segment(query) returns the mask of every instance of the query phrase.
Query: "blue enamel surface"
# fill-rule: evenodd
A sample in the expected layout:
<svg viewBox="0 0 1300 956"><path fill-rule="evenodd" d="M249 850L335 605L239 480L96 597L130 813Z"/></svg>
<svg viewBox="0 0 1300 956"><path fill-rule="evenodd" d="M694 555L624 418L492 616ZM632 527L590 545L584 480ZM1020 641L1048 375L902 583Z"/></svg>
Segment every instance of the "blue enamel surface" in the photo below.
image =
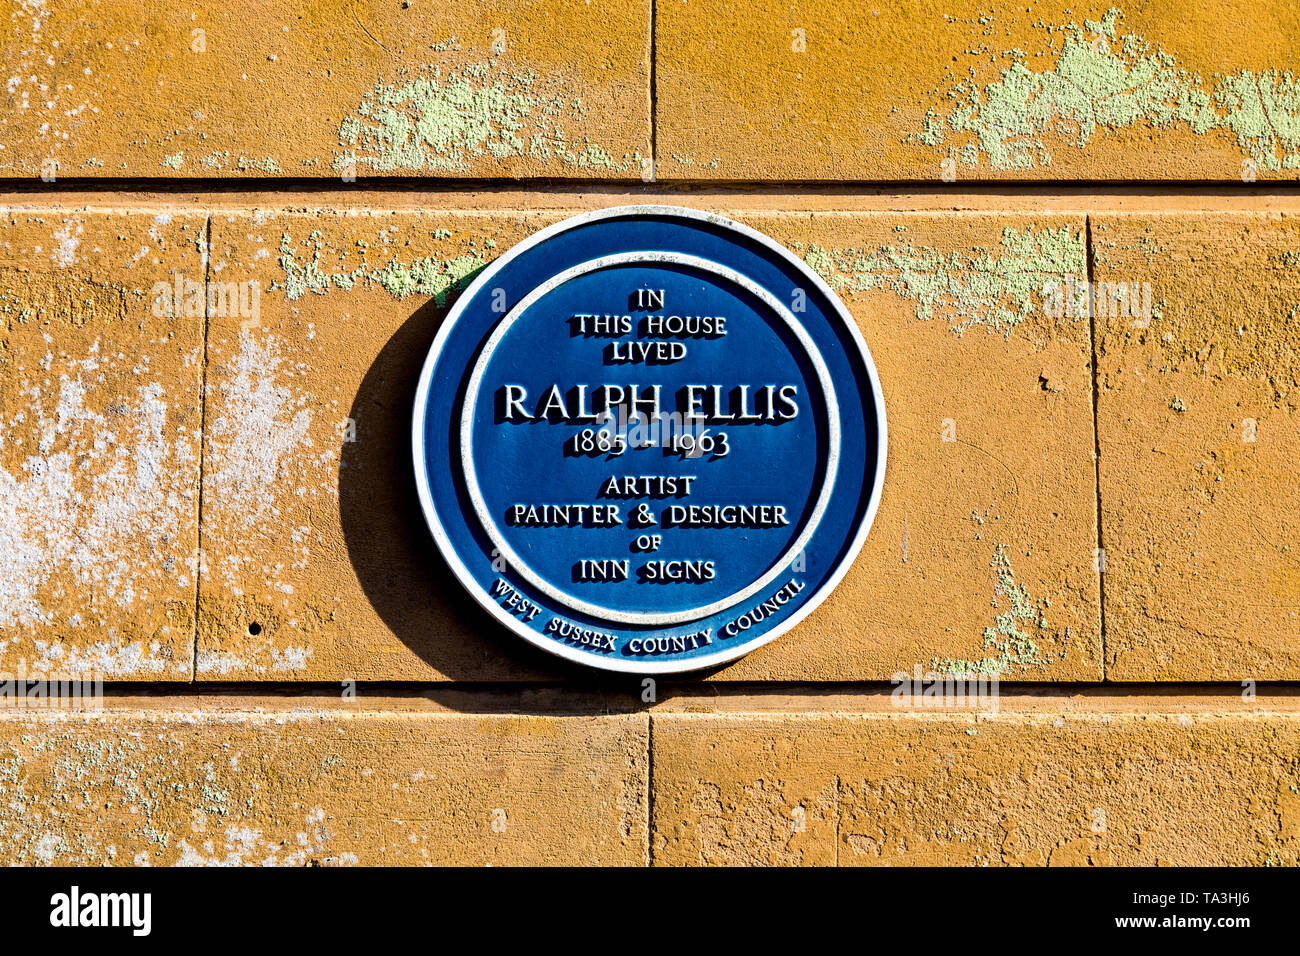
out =
<svg viewBox="0 0 1300 956"><path fill-rule="evenodd" d="M778 251L720 224L668 215L636 215L577 224L491 268L482 286L457 303L431 378L424 414L424 464L437 521L468 576L467 586L484 605L497 607L542 647L551 642L591 658L687 668L758 642L823 592L865 519L878 461L877 413L862 353L830 299ZM526 388L531 411L550 386L660 384L661 410L680 411L682 388L689 383L710 383L749 384L751 400L765 384L796 383L800 416L775 423L709 423L728 435L728 456L691 458L660 447L630 448L620 455L574 453L568 440L585 426L553 421L503 421L500 397L507 382ZM493 329L525 296L557 274L594 258L622 252L676 252L715 262L751 279L783 304L804 306L794 313L829 371L837 401L841 447L829 504L802 554L775 565L803 528L827 474L828 411L804 348L765 303L717 274L684 266L643 262L602 268L562 283L522 313L485 365L473 426L473 467L487 508L501 534L535 575L566 596L618 612L677 613L723 600L774 567L772 583L738 604L693 620L653 626L619 623L546 596L497 557L461 478L460 416L470 372ZM609 344L646 337L578 335L570 319L577 313L605 313L724 316L728 334L718 338L681 338L687 357L663 364L610 364ZM643 503L658 520L652 525L565 528L517 526L509 519L515 503L612 503L626 520ZM770 503L785 506L790 523L783 527L686 529L661 526L668 505ZM691 494L656 497L601 496L609 476L696 476ZM712 560L715 578L691 583L647 583L636 572L647 560ZM583 558L628 559L628 581L580 581L574 562ZM665 289L665 309L629 308L629 292L642 288ZM633 549L638 533L662 534L662 547L650 554ZM597 631L609 640L547 630L554 618L568 631ZM646 638L669 639L649 646L666 653L645 653ZM785 599L762 607L779 590ZM566 410L578 406L567 391Z"/></svg>

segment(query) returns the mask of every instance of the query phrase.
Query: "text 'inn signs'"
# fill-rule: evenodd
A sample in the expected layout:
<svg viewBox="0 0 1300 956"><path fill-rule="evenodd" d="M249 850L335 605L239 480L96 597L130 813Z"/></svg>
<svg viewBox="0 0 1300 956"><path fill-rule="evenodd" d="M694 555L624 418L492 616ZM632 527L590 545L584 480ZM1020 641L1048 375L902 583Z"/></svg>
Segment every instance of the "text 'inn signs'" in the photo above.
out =
<svg viewBox="0 0 1300 956"><path fill-rule="evenodd" d="M876 509L885 466L884 407L874 366L851 318L831 290L792 253L747 227L702 212L640 205L582 215L545 229L491 263L459 298L430 349L417 392L413 437L417 482L424 511L443 555L475 600L516 633L548 651L602 669L644 673L688 671L733 660L794 626L830 592L858 552Z"/></svg>

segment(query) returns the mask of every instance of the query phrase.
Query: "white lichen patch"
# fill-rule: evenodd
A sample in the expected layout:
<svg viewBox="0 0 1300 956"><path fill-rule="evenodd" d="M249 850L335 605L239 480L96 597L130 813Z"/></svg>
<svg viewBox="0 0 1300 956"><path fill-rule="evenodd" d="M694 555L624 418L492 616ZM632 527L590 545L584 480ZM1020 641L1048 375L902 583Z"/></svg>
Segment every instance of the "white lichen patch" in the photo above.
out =
<svg viewBox="0 0 1300 956"><path fill-rule="evenodd" d="M262 829L245 826L227 826L219 838L204 840L196 847L183 838L178 844L180 855L176 862L177 866L237 867L242 866L303 866L311 862L335 865L352 865L356 858L353 854L329 855L328 850L332 835L325 823L325 813L320 807L306 813L303 829L293 834L291 839L266 837Z"/></svg>
<svg viewBox="0 0 1300 956"><path fill-rule="evenodd" d="M1046 28L1046 49L1031 57L1023 50L1010 50L994 56L998 78L981 83L982 73L972 64L965 79L944 92L945 105L932 107L925 115L921 131L907 138L928 146L947 146L950 159L972 168L984 162L993 170L1028 169L1052 165L1046 137L1062 138L1083 149L1104 131L1140 127L1163 130L1180 127L1200 136L1215 131L1231 133L1250 165L1273 172L1300 168L1300 87L1291 71L1243 69L1205 79L1180 65L1177 57L1133 33L1120 33L1116 26L1123 13L1113 7L1101 19ZM968 50L967 54L986 61L987 50Z"/></svg>
<svg viewBox="0 0 1300 956"><path fill-rule="evenodd" d="M355 854L330 848L336 840L326 808L312 803L299 804L267 790L267 777L240 766L229 735L254 730L280 763L301 738L300 727L319 724L321 716L305 710L271 715L244 712L223 717L181 712L161 719L122 723L109 715L54 712L8 727L0 758L0 860L9 865L191 865L214 866L265 865L345 865L357 862Z"/></svg>
<svg viewBox="0 0 1300 956"><path fill-rule="evenodd" d="M60 170L57 158L59 150L84 123L87 116L100 113L90 100L97 86L92 69L76 59L76 70L59 41L48 36L49 12L46 0L16 0L10 7L7 30L8 37L5 84L9 107L0 113L0 170L21 165L26 172L49 176L67 175L68 170ZM11 121L32 132L35 140L28 144L28 152L43 158L35 162L11 160L5 148L17 140L9 127Z"/></svg>
<svg viewBox="0 0 1300 956"><path fill-rule="evenodd" d="M337 133L341 151L334 156L334 168L345 174L365 169L374 174L404 174L414 172L467 172L475 160L522 158L574 168L596 168L620 172L638 172L642 157L636 152L617 155L583 135L569 135L569 128L582 129L588 112L576 92L531 72L512 72L496 59L457 67L439 63L404 72L391 84L379 83L362 98L355 111L343 120Z"/></svg>
<svg viewBox="0 0 1300 956"><path fill-rule="evenodd" d="M60 268L68 268L75 264L76 258L76 253L84 228L82 223L70 219L65 220L62 227L54 232L55 245L51 253L53 262Z"/></svg>
<svg viewBox="0 0 1300 956"><path fill-rule="evenodd" d="M84 357L74 358L57 349L48 335L49 350L33 368L15 367L7 406L0 418L0 633L49 627L61 636L85 628L102 629L105 619L157 608L193 587L193 507L197 436L170 424L171 403L190 397L173 395L152 370L149 355L103 354L97 342ZM52 641L40 653L63 668L84 667L108 673L156 672L186 665L157 656L157 648L115 641L89 647Z"/></svg>
<svg viewBox="0 0 1300 956"><path fill-rule="evenodd" d="M188 662L168 659L169 649L155 641L147 644L139 641L119 646L106 641L98 641L82 646L70 646L66 644L34 640L36 656L29 664L29 669L49 673L95 674L112 677L153 674L162 676L168 671L188 673Z"/></svg>
<svg viewBox="0 0 1300 956"><path fill-rule="evenodd" d="M242 173L259 172L270 174L281 174L283 170L279 162L270 156L250 157L240 154L232 155L229 151L211 152L205 155L187 158L185 151L164 156L160 162L163 167L180 172L187 162L197 167L200 174L226 170L234 170Z"/></svg>
<svg viewBox="0 0 1300 956"><path fill-rule="evenodd" d="M221 555L213 557L211 570L232 594L242 595L241 582L254 580L278 594L291 594L291 588L279 581L286 568L282 561L287 542L295 556L291 568L305 568L309 555L310 527L290 522L281 507L287 501L309 502L321 495L337 499L338 451L333 447L318 448L312 434L314 397L302 387L312 370L304 363L294 363L283 357L279 338L249 328L240 332L238 352L222 368L222 377L208 383L209 399L214 399L217 412L208 425L208 451L204 480L205 512L220 512ZM274 561L263 556L261 542L273 542Z"/></svg>
<svg viewBox="0 0 1300 956"><path fill-rule="evenodd" d="M259 645L244 641L238 650L218 647L199 647L195 666L198 673L211 677L216 676L280 675L286 677L301 676L306 670L313 650L306 646L292 646L278 648L268 642Z"/></svg>
<svg viewBox="0 0 1300 956"><path fill-rule="evenodd" d="M309 432L311 422L310 397L280 382L280 376L304 372L304 368L287 368L274 335L260 341L250 329L240 333L238 353L229 365L230 377L217 383L222 411L210 424L212 459L208 478L213 496L228 509L240 515L245 526L255 527L276 516L275 498L269 493L281 481L292 476L289 471L293 454L311 447Z"/></svg>

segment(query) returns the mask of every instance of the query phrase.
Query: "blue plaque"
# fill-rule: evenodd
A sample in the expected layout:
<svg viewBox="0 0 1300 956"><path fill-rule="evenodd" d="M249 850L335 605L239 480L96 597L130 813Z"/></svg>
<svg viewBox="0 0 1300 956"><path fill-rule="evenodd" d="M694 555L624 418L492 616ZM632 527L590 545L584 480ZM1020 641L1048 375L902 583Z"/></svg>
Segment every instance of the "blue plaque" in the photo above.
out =
<svg viewBox="0 0 1300 956"><path fill-rule="evenodd" d="M677 207L631 206L584 214L544 229L490 264L457 300L431 347L418 387L413 428L414 462L422 507L442 555L474 598L509 629L547 651L597 668L638 673L682 672L730 662L794 626L825 598L853 561L874 518L883 479L886 443L883 399L873 362L851 316L827 285L791 252L750 228L710 214Z"/></svg>

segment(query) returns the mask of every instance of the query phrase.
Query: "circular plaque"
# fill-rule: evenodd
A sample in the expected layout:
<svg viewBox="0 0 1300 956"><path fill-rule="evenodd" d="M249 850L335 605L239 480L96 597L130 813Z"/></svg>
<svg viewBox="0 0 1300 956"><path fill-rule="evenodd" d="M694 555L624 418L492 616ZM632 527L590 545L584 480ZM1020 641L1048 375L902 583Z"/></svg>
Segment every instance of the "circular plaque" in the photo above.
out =
<svg viewBox="0 0 1300 956"><path fill-rule="evenodd" d="M581 215L542 230L491 263L459 297L432 345L418 385L413 428L414 463L421 504L438 546L454 573L478 602L511 630L543 649L600 669L642 673L690 671L731 661L794 626L828 595L856 556L875 514L884 474L886 441L883 399L873 362L850 315L828 286L791 252L750 228L714 215L672 206L630 206Z"/></svg>

